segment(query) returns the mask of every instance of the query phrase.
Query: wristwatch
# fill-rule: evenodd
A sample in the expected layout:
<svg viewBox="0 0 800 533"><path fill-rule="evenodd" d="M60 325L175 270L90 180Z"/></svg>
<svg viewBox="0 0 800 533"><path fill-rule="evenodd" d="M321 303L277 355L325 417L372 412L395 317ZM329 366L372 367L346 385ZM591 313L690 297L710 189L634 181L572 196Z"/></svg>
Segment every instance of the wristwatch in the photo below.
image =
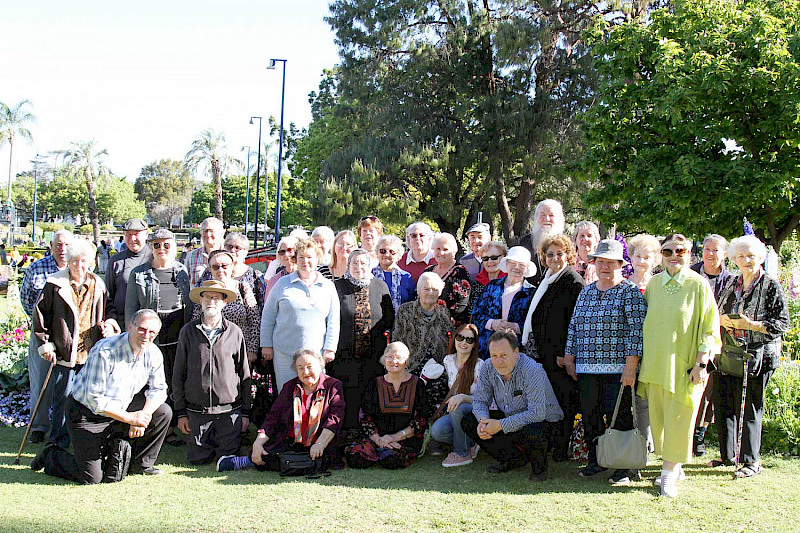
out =
<svg viewBox="0 0 800 533"><path fill-rule="evenodd" d="M706 363L695 363L695 365L693 366L704 369L708 368Z"/></svg>

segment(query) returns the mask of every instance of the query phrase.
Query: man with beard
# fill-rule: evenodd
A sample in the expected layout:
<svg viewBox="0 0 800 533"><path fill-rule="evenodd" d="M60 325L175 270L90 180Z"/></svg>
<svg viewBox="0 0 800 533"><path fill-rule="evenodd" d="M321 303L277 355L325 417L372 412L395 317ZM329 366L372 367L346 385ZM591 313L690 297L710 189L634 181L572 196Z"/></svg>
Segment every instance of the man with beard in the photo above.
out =
<svg viewBox="0 0 800 533"><path fill-rule="evenodd" d="M537 267L536 274L526 280L535 286L539 285L547 270L546 266L541 264L540 253L540 247L545 238L551 236L563 233L565 224L564 212L561 203L553 199L545 199L537 204L532 220L533 226L531 232L520 239L519 245L528 249L531 253L531 259Z"/></svg>
<svg viewBox="0 0 800 533"><path fill-rule="evenodd" d="M110 259L105 271L105 282L108 293L108 301L106 311L107 317L115 319L120 325L125 324L125 304L128 279L131 271L136 267L145 262L147 253L145 247L149 230L148 225L143 219L134 218L127 221L123 225L125 249L116 254Z"/></svg>

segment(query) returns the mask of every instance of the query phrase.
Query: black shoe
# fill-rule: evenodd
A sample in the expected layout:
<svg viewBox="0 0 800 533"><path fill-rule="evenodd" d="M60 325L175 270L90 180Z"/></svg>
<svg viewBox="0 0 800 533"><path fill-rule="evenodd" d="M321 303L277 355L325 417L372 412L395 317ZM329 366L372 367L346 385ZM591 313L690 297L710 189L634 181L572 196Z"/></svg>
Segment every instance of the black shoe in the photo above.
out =
<svg viewBox="0 0 800 533"><path fill-rule="evenodd" d="M145 475L158 476L163 474L162 470L153 466L145 468L139 468L135 470L130 471L130 474L137 475Z"/></svg>
<svg viewBox="0 0 800 533"><path fill-rule="evenodd" d="M47 456L50 452L52 448L56 447L55 443L48 442L38 453L31 462L30 467L33 471L37 472L43 469L45 465L45 460Z"/></svg>
<svg viewBox="0 0 800 533"><path fill-rule="evenodd" d="M535 473L532 468L528 478L529 482L542 482L548 479L547 471L546 469L540 473Z"/></svg>
<svg viewBox="0 0 800 533"><path fill-rule="evenodd" d="M524 457L513 461L503 462L498 462L494 464L487 467L487 472L494 474L504 473L519 467L523 466L528 462Z"/></svg>
<svg viewBox="0 0 800 533"><path fill-rule="evenodd" d="M555 462L563 462L568 460L569 456L567 452L563 450L557 449L553 451L552 456L552 460Z"/></svg>
<svg viewBox="0 0 800 533"><path fill-rule="evenodd" d="M598 474L606 471L607 469L600 466L596 464L591 463L579 471L578 475L585 478L594 476Z"/></svg>
<svg viewBox="0 0 800 533"><path fill-rule="evenodd" d="M29 443L36 444L44 442L45 438L45 431L39 430L35 430L30 433L28 441L29 439Z"/></svg>
<svg viewBox="0 0 800 533"><path fill-rule="evenodd" d="M186 444L186 442L174 433L170 433L164 440L165 443L174 446L182 446Z"/></svg>
<svg viewBox="0 0 800 533"><path fill-rule="evenodd" d="M620 469L616 469L609 478L609 482L614 485L626 485L632 482L641 480L641 476L638 470Z"/></svg>
<svg viewBox="0 0 800 533"><path fill-rule="evenodd" d="M706 451L705 443L704 440L706 432L706 428L702 427L700 428L696 428L695 430L693 442L693 455L699 457L704 455Z"/></svg>

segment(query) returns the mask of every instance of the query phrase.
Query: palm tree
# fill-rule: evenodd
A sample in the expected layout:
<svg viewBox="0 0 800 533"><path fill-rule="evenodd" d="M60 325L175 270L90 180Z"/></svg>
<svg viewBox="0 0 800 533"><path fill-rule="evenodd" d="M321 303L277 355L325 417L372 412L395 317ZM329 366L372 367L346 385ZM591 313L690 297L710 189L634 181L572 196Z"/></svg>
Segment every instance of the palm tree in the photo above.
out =
<svg viewBox="0 0 800 533"><path fill-rule="evenodd" d="M191 148L185 157L186 166L192 173L202 169L206 174L210 172L214 184L215 216L221 220L223 219L222 198L222 176L227 170L229 166L239 166L242 162L227 154L227 150L224 133L217 133L210 129L202 132L199 137L192 144Z"/></svg>
<svg viewBox="0 0 800 533"><path fill-rule="evenodd" d="M99 229L99 218L96 197L97 176L108 172L104 159L108 154L107 150L96 147L95 140L71 142L69 149L60 152L64 158L64 162L78 177L82 174L86 184L89 201L89 215L93 228L93 235L95 244L99 244L100 238Z"/></svg>
<svg viewBox="0 0 800 533"><path fill-rule="evenodd" d="M25 108L33 105L29 100L26 99L19 102L14 106L10 107L4 103L0 102L0 146L8 142L10 148L9 159L8 186L8 191L7 198L10 204L11 196L12 169L13 153L13 148L15 137L19 137L31 141L32 137L31 133L24 125L35 122L37 117Z"/></svg>

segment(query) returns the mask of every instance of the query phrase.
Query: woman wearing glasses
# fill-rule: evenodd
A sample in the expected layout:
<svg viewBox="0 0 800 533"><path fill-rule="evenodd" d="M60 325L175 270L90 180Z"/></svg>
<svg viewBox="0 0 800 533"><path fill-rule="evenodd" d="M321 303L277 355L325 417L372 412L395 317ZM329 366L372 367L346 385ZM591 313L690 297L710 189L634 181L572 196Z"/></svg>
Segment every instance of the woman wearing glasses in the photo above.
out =
<svg viewBox="0 0 800 533"><path fill-rule="evenodd" d="M648 399L650 420L656 453L663 456L662 474L656 481L661 490L661 495L673 498L678 495L677 482L683 475L681 464L691 460L694 423L708 376L707 364L720 350L720 323L713 291L705 279L689 268L692 243L683 234L669 234L661 244L663 272L653 277L646 289L647 312L644 324L644 348L639 378L639 394Z"/></svg>
<svg viewBox="0 0 800 533"><path fill-rule="evenodd" d="M331 257L331 263L326 266L319 266L320 273L326 278L333 281L344 277L347 267L348 258L351 252L357 248L355 233L349 230L342 230L335 237L333 243L333 249Z"/></svg>
<svg viewBox="0 0 800 533"><path fill-rule="evenodd" d="M500 261L507 253L507 248L505 244L499 241L491 241L482 245L479 251L481 262L481 269L472 285L470 296L471 300L469 308L474 310L475 304L482 296L489 282L495 279L504 277L506 273L500 270L499 265Z"/></svg>
<svg viewBox="0 0 800 533"><path fill-rule="evenodd" d="M263 281L263 273L254 269L245 263L246 256L249 250L249 240L242 233L234 232L226 234L223 249L229 253L233 259L233 265L230 275L234 280L248 284L254 294L259 307L259 313L262 308L265 296L266 285ZM217 279L208 268L200 280L201 283L212 279Z"/></svg>
<svg viewBox="0 0 800 533"><path fill-rule="evenodd" d="M299 239L290 235L280 240L277 251L276 259L278 265L275 275L266 283L265 299L268 297L269 293L279 279L295 272L297 268L295 260L296 246Z"/></svg>
<svg viewBox="0 0 800 533"><path fill-rule="evenodd" d="M541 264L546 265L547 270L531 301L524 324L522 339L525 344L525 353L540 362L547 374L564 416L552 441L554 462L564 461L568 459L569 443L575 417L579 409L576 382L566 373L564 357L569 325L579 295L584 286L584 278L573 269L577 258L576 249L567 235L555 235L544 238L540 251Z"/></svg>
<svg viewBox="0 0 800 533"><path fill-rule="evenodd" d="M127 288L125 307L126 324L129 323L134 314L141 309L150 309L157 312L163 324L155 343L163 353L165 375L170 399L172 395L172 372L180 329L192 319L193 306L189 298L191 288L189 275L183 264L176 261L177 247L174 235L170 230L158 229L149 236L149 260L135 268L131 272ZM170 432L165 442L176 445L184 444L182 440Z"/></svg>
<svg viewBox="0 0 800 533"><path fill-rule="evenodd" d="M482 366L485 362L478 357L478 330L474 324L466 324L456 328L454 337L450 345L449 355L445 356L443 363L447 374L449 392L433 417L434 421L431 427L431 438L438 442L452 444L454 449L443 461L442 466L447 467L463 466L472 463L478 452L478 446L466 435L461 427L461 419L472 411L472 395L475 391Z"/></svg>
<svg viewBox="0 0 800 533"><path fill-rule="evenodd" d="M411 274L403 270L396 264L404 252L404 247L401 240L393 235L384 235L378 240L377 247L379 265L372 270L372 274L385 282L388 287L395 313L401 304L415 300L415 285Z"/></svg>

